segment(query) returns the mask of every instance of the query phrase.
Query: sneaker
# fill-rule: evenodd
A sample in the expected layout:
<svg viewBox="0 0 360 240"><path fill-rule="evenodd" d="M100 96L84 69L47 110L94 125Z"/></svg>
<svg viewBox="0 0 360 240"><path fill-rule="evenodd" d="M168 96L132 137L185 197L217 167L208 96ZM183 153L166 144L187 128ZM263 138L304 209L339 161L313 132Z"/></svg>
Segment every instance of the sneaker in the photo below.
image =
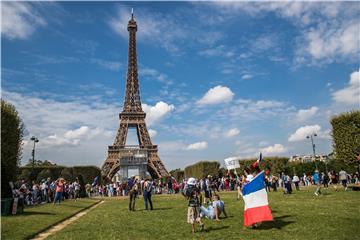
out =
<svg viewBox="0 0 360 240"><path fill-rule="evenodd" d="M313 193L317 196L319 196L319 194L317 192Z"/></svg>

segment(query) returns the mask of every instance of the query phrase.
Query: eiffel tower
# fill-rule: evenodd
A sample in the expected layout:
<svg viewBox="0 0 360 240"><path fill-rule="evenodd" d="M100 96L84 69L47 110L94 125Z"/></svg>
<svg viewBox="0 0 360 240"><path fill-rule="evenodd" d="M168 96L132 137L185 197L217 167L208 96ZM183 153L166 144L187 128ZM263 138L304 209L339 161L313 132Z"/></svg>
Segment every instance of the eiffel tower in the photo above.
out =
<svg viewBox="0 0 360 240"><path fill-rule="evenodd" d="M102 167L102 175L110 180L118 171L123 178L129 177L129 170L135 170L141 177L145 176L146 172L150 173L151 177L155 179L169 176L169 174L158 155L157 145L153 145L145 123L146 114L142 109L140 95L137 66L136 39L137 24L134 18L133 10L130 18L127 29L129 33L128 66L126 85L126 92L123 110L119 115L120 121L120 125L113 145L108 147L108 155ZM129 128L135 128L137 132L137 136L139 144L138 146L134 146L126 145L126 141Z"/></svg>

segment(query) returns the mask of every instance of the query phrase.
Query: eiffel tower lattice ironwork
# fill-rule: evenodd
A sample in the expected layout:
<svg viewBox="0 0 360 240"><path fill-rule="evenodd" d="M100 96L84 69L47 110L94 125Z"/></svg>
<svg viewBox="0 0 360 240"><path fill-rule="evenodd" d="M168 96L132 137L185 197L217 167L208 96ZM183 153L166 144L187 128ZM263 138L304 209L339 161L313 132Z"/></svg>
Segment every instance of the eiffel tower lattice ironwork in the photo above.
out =
<svg viewBox="0 0 360 240"><path fill-rule="evenodd" d="M137 67L136 42L136 37L137 25L132 12L132 16L128 23L129 40L128 61L128 67L126 85L126 92L123 110L119 115L120 121L120 125L113 145L108 147L108 155L102 167L102 175L110 179L122 168L138 166L144 166L139 168L139 175L144 175L147 170L153 178L167 177L169 174L158 155L157 145L153 145L145 122L146 113L142 110ZM126 141L129 128L136 128L139 146L127 146ZM124 170L124 177L128 177Z"/></svg>

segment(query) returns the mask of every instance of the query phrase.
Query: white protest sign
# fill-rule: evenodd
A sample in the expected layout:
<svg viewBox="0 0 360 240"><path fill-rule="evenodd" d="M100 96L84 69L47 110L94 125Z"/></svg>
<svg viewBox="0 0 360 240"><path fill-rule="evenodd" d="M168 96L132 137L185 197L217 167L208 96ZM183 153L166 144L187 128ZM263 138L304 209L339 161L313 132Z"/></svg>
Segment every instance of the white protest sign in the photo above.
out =
<svg viewBox="0 0 360 240"><path fill-rule="evenodd" d="M229 170L236 169L236 168L240 168L239 159L240 158L234 157L229 157L231 158L227 158L224 160L226 168Z"/></svg>

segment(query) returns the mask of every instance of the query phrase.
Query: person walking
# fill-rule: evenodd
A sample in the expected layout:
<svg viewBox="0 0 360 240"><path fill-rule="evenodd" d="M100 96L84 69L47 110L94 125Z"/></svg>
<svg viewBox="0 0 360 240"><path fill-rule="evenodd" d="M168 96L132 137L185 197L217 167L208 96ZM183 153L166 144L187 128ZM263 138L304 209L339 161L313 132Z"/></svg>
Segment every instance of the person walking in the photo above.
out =
<svg viewBox="0 0 360 240"><path fill-rule="evenodd" d="M342 167L341 170L339 173L339 179L341 182L346 192L347 188L347 174L346 172Z"/></svg>
<svg viewBox="0 0 360 240"><path fill-rule="evenodd" d="M151 198L153 187L153 183L150 178L146 178L144 182L143 190L144 202L145 206L145 210L148 210L148 202L150 205L150 210L153 210L153 206Z"/></svg>
<svg viewBox="0 0 360 240"><path fill-rule="evenodd" d="M315 172L313 176L314 184L317 184L317 188L314 194L317 196L319 196L321 193L321 177L318 170L315 170Z"/></svg>

